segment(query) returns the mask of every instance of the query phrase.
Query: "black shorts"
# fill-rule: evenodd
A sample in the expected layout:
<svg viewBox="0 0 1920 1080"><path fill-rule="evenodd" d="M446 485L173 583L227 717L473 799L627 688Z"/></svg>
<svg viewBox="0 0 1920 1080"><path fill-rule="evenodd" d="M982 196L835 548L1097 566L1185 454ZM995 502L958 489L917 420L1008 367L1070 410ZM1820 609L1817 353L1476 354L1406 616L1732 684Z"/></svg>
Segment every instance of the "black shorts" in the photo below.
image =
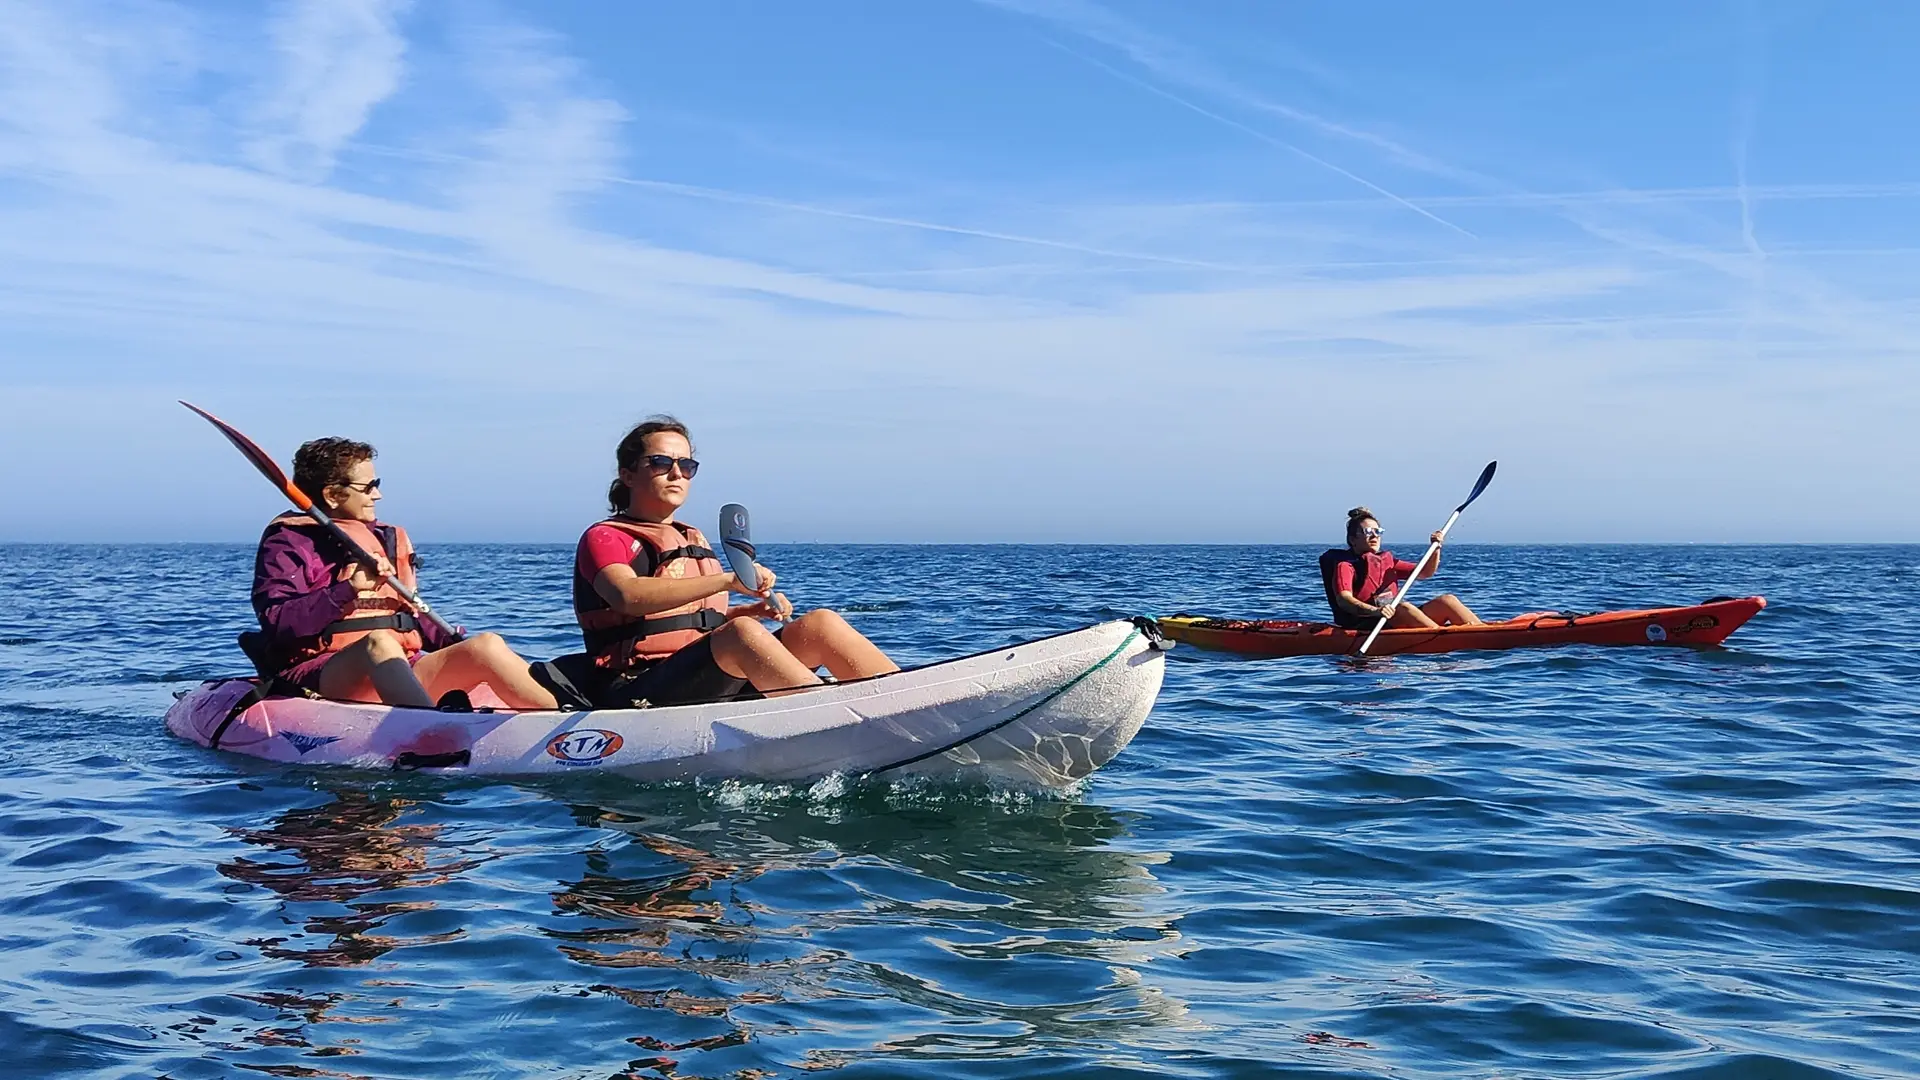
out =
<svg viewBox="0 0 1920 1080"><path fill-rule="evenodd" d="M653 706L666 706L753 699L761 696L748 681L729 675L714 661L710 634L643 669L627 672L618 677L597 697L603 708L636 708L643 702Z"/></svg>

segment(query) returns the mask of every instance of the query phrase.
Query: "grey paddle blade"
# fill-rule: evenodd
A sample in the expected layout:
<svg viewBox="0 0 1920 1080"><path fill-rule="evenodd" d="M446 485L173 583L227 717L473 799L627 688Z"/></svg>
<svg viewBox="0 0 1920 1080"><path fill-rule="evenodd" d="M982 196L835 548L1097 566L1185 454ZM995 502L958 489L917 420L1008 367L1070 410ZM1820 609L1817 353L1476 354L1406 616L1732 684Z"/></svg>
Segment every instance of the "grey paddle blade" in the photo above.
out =
<svg viewBox="0 0 1920 1080"><path fill-rule="evenodd" d="M730 568L749 589L757 592L759 584L756 549L750 539L750 521L747 509L743 505L730 503L723 506L719 513L719 532L723 553Z"/></svg>

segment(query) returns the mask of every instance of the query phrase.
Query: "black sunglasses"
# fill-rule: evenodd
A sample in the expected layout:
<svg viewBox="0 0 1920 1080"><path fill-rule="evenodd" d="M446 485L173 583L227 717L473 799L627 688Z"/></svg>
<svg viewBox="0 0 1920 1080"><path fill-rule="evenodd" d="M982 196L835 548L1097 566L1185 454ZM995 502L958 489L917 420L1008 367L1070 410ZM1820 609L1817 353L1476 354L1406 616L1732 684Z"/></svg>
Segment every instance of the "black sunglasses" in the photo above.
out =
<svg viewBox="0 0 1920 1080"><path fill-rule="evenodd" d="M382 481L378 477L362 483L357 483L342 481L338 486L364 493L369 493L379 490Z"/></svg>
<svg viewBox="0 0 1920 1080"><path fill-rule="evenodd" d="M691 478L698 472L699 464L697 460L685 457L677 458L667 455L653 454L640 457L635 465L643 465L664 474L677 466L684 477Z"/></svg>

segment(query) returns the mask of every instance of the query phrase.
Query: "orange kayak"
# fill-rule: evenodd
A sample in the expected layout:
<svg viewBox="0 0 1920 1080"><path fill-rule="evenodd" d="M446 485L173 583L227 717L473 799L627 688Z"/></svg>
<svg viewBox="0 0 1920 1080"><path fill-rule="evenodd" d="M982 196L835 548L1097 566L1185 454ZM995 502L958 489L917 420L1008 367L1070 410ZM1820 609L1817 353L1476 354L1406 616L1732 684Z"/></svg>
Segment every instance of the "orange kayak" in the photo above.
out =
<svg viewBox="0 0 1920 1080"><path fill-rule="evenodd" d="M1717 646L1766 605L1763 596L1741 598L1719 598L1693 606L1593 613L1532 612L1506 621L1431 629L1389 629L1382 632L1367 655L1373 656L1581 644L1618 645ZM1158 619L1165 637L1200 647L1262 657L1349 654L1355 652L1367 633L1318 622L1219 619L1181 614Z"/></svg>

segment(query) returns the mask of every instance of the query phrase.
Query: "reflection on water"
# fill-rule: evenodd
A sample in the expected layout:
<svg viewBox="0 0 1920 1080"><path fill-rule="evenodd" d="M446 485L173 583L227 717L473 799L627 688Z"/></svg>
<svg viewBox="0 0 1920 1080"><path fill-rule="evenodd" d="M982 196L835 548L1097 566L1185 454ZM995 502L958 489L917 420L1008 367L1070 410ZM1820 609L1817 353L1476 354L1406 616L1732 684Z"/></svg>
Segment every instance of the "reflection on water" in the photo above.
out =
<svg viewBox="0 0 1920 1080"><path fill-rule="evenodd" d="M601 980L588 988L644 1010L630 1043L677 1057L638 1059L628 1069L678 1070L688 1054L742 1046L770 1027L783 1036L806 1030L815 1036L797 1064L810 1069L832 1068L877 1055L938 1060L956 1055L1021 1054L1061 1041L1120 1036L1139 1043L1146 1027L1187 1024L1184 1005L1145 982L1138 969L1179 938L1169 921L1149 916L1140 901L1159 892L1148 866L1164 857L1127 852L1111 844L1126 831L1122 818L1098 806L882 785L811 792L724 785L638 792L610 787L570 807L577 822L630 835L630 843L584 854L585 873L554 894L555 910L570 920L546 930L566 959L596 969ZM1041 995L1009 982L1006 960L1053 955L1077 987L1064 994L1056 981ZM878 962L870 943L890 931L923 933L931 923L942 949L931 964L905 954ZM904 1003L913 1019L863 1024L868 1002ZM672 1013L671 1035L658 1030L660 1014ZM840 1016L831 1026L804 1017Z"/></svg>
<svg viewBox="0 0 1920 1080"><path fill-rule="evenodd" d="M723 905L716 901L693 899L694 892L711 888L716 881L742 880L751 875L737 864L712 857L704 851L661 836L636 833L635 841L657 854L675 861L676 868L656 879L624 879L611 874L612 860L601 850L589 850L585 855L586 876L553 894L557 909L586 916L626 919L674 919L716 923L723 916ZM622 820L609 814L603 820L609 824Z"/></svg>
<svg viewBox="0 0 1920 1080"><path fill-rule="evenodd" d="M372 893L437 886L476 864L471 859L432 863L432 849L441 827L434 825L393 825L413 803L401 798L341 789L328 804L287 812L265 830L233 830L237 837L292 859L273 862L241 855L220 864L219 872L226 877L267 888L294 904L324 904L346 909L307 914L302 934L246 941L270 958L292 960L314 967L342 967L367 963L396 948L453 940L461 931L404 939L372 933L398 914L432 909L431 900L370 902L357 899ZM331 939L311 947L288 945L309 935Z"/></svg>
<svg viewBox="0 0 1920 1080"><path fill-rule="evenodd" d="M821 784L807 790L716 785L645 790L579 776L550 788L312 772L218 754L170 738L156 721L173 689L234 670L252 547L0 548L0 1040L9 1076L92 1077L760 1077L842 1066L848 1076L1428 1076L1914 1077L1915 942L1920 646L1850 612L1873 607L1875 583L1920 581L1914 548L1466 548L1449 558L1448 580L1481 611L1617 607L1741 590L1776 599L1724 652L1579 649L1398 659L1354 671L1330 662L1244 662L1177 648L1161 699L1141 737L1076 800L1040 801L934 788ZM897 658L924 662L1139 610L1278 615L1317 603L1312 548L817 548L772 553L812 603L847 609ZM536 656L570 649L578 634L551 577L571 547L437 549L436 596Z"/></svg>
<svg viewBox="0 0 1920 1080"><path fill-rule="evenodd" d="M261 956L311 970L370 969L359 980L319 990L290 984L239 996L276 1016L244 1036L253 1046L299 1052L304 1059L355 1054L357 1039L320 1040L320 1024L409 1022L403 990L435 967L435 948L502 931L446 898L475 867L537 857L562 872L548 892L549 907L514 914L512 936L524 942L529 928L549 945L544 993L615 1003L621 1012L596 1027L629 1047L614 1077L770 1076L785 1068L829 1069L878 1055L923 1059L1024 1053L1052 1042L1112 1038L1140 1045L1154 1026L1191 1027L1184 1005L1149 984L1140 972L1179 941L1170 919L1150 912L1160 888L1149 869L1166 856L1123 850L1127 819L1100 806L930 787L820 785L811 790L733 785L636 790L626 784L523 789L524 797L562 820L567 846L535 853L495 851L463 842L462 805L446 792L405 786L406 794L336 782L323 803L281 813L265 828L231 830L253 848L220 863L222 876L272 892L292 933L245 939ZM1044 956L1056 964L1043 988L1009 981L1010 961L1028 964ZM344 1075L304 1063L248 1065L275 1075ZM387 924L428 913L438 922L433 933L402 935ZM413 977L404 982L381 975L404 948ZM875 946L893 935L938 945L897 951ZM476 978L470 959L451 968Z"/></svg>

